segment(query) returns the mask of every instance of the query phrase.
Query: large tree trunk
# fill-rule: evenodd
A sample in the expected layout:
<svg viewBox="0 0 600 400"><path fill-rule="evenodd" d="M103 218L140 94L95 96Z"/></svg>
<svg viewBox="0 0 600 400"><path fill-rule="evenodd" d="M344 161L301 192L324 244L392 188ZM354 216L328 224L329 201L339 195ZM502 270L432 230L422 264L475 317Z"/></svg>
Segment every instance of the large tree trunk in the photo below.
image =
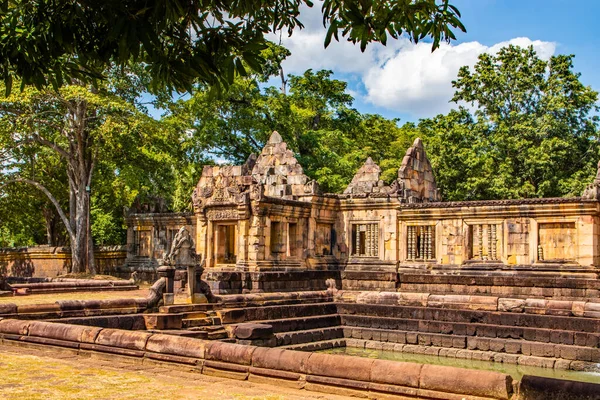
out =
<svg viewBox="0 0 600 400"><path fill-rule="evenodd" d="M42 213L44 218L46 230L47 238L47 244L50 246L62 246L66 243L64 235L62 229L61 231L62 222L53 205L50 204L42 206Z"/></svg>
<svg viewBox="0 0 600 400"><path fill-rule="evenodd" d="M82 273L86 271L88 248L87 228L87 220L85 196L85 189L80 185L75 190L75 216L73 229L75 233L74 241L71 242L72 264L72 273Z"/></svg>
<svg viewBox="0 0 600 400"><path fill-rule="evenodd" d="M70 117L72 130L70 152L72 156L69 160L68 171L70 186L70 221L74 234L71 240L72 268L72 273L83 273L87 271L91 274L96 274L93 254L94 250L93 241L91 235L90 212L90 188L94 164L90 147L92 141L86 129L85 121L87 106L86 101L79 101L72 105Z"/></svg>

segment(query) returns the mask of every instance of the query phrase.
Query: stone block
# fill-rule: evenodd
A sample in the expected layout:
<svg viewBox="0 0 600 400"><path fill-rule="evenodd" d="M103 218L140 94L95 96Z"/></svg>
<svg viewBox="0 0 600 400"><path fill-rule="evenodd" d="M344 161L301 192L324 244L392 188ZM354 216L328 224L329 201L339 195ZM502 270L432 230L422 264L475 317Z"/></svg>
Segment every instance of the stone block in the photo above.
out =
<svg viewBox="0 0 600 400"><path fill-rule="evenodd" d="M445 392L465 394L473 396L489 397L500 399L509 399L512 393L512 378L508 375L490 371L472 370L425 364L421 370L420 383L420 388Z"/></svg>
<svg viewBox="0 0 600 400"><path fill-rule="evenodd" d="M423 365L414 363L399 362L383 360L377 360L372 364L371 375L371 382L384 383L402 386L419 387L419 379Z"/></svg>
<svg viewBox="0 0 600 400"><path fill-rule="evenodd" d="M551 358L528 356L523 355L518 357L518 364L520 365L537 367L544 368L554 368L555 359Z"/></svg>
<svg viewBox="0 0 600 400"><path fill-rule="evenodd" d="M273 326L268 324L246 323L242 323L237 325L234 331L235 338L246 340L264 339L268 339L272 338L273 334Z"/></svg>

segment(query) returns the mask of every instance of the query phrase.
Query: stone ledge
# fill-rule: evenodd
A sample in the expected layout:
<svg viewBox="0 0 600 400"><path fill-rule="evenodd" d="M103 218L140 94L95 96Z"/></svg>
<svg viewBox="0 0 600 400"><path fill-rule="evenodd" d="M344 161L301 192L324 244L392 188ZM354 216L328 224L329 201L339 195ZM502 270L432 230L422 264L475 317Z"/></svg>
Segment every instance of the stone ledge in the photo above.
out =
<svg viewBox="0 0 600 400"><path fill-rule="evenodd" d="M80 334L82 327L73 325L42 323L39 330L30 330L34 322L15 320L1 320L0 331L2 342L7 344L31 342L32 345L48 345L58 348L117 355L121 357L132 357L140 360L149 359L156 361L189 365L194 365L196 357L189 357L190 342L205 347L203 358L198 358L197 366L203 363L202 373L234 379L248 380L252 367L261 368L257 375L265 376L265 369L275 369L287 372L282 374L272 373L273 378L293 379L296 375L300 381L304 374L311 375L306 380L315 384L337 387L353 388L366 397L373 383L378 384L378 390L385 390L386 385L381 385L382 378L377 371L400 368L411 372L410 379L405 377L395 382L392 376L383 379L389 386L392 394L407 385L419 385L435 392L435 382L445 379L443 376L466 376L474 371L450 367L446 367L441 372L435 369L425 373L425 369L421 364L411 363L398 364L394 362L382 360L375 361L364 358L313 353L303 353L290 350L274 349L262 349L250 346L213 342L177 337L167 340L157 340L165 335L109 329L101 329L93 343L83 343ZM479 395L487 392L487 399L510 399L512 386L498 383L512 380L509 375L498 373L486 372L490 379L480 380L469 389L475 392L470 394L460 382L445 383L444 393L460 395ZM51 335L56 338L28 336L32 332L45 335ZM449 398L435 396L432 398ZM64 340L68 338L80 340ZM371 371L375 367L375 374Z"/></svg>

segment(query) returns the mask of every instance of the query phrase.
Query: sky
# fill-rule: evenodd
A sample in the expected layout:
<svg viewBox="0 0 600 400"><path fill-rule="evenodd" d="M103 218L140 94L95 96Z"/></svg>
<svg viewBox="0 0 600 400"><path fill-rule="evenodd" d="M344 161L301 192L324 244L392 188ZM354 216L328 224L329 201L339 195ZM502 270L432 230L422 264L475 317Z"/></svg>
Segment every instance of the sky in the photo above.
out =
<svg viewBox="0 0 600 400"><path fill-rule="evenodd" d="M480 53L486 52L493 53L509 43L524 46L533 45L539 56L545 59L557 54L575 54L574 71L581 73L581 82L600 92L600 25L595 21L600 12L600 1L594 0L452 0L453 4L460 10L467 33L457 32L457 40L449 44L444 43L432 54L430 43L411 44L407 39L389 40L387 46L372 43L363 54L359 48L341 38L340 42L333 41L326 50L323 45L325 30L322 26L319 1L312 9L302 9L300 17L306 29L295 31L291 37L282 36L280 42L293 53L284 63L285 74L301 74L307 69L331 69L334 73L334 78L347 81L349 91L355 98L354 107L365 113L377 113L389 118L399 118L401 122L414 121L447 112L456 105L449 102L454 91L450 82L456 78L458 70L463 65L474 66ZM271 40L278 42L281 36L272 36Z"/></svg>

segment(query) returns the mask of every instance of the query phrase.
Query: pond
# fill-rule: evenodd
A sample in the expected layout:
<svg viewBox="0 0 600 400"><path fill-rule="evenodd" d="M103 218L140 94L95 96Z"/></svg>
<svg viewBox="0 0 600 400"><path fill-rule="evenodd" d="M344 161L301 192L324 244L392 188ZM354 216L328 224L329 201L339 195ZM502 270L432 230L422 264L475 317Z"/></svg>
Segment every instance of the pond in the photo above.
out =
<svg viewBox="0 0 600 400"><path fill-rule="evenodd" d="M531 375L585 382L600 383L600 372L586 372L534 367L503 363L445 357L388 351L350 347L340 347L329 349L316 351L322 353L346 355L380 359L428 364L451 366L470 369L490 370L509 374L516 380L520 380L523 375Z"/></svg>

